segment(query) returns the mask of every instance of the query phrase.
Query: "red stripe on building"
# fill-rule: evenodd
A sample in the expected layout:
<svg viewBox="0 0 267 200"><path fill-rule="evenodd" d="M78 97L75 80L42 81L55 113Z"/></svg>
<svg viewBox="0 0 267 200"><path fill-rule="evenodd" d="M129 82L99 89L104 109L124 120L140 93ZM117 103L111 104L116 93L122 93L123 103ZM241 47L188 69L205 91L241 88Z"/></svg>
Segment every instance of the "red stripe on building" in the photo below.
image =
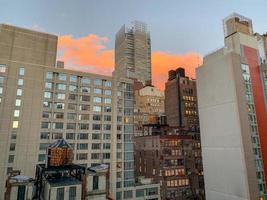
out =
<svg viewBox="0 0 267 200"><path fill-rule="evenodd" d="M267 127L267 113L266 113L264 97L263 88L261 77L260 68L259 58L257 49L252 48L247 46L243 46L243 49L244 55L247 59L250 71L250 72L253 94L254 101L257 120L258 128L259 135L264 167L265 175L265 180L267 180Z"/></svg>

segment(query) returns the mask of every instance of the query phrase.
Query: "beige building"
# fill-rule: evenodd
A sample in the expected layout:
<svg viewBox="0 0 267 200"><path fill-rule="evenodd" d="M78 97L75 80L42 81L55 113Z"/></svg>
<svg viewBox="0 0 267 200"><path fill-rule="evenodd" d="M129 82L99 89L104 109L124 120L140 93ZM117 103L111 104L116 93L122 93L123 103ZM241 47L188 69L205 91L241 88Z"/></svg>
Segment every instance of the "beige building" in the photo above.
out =
<svg viewBox="0 0 267 200"><path fill-rule="evenodd" d="M90 167L102 163L109 165L110 169L110 192L112 197L118 199L131 198L135 196L134 160L133 151L133 93L132 80L126 79L68 70L61 67L55 67L57 44L57 36L8 25L0 25L0 146L1 155L0 160L0 200L4 196L6 175L13 170L20 170L23 175L34 177L36 164L41 164L45 162L45 152L49 144L60 138L65 138L72 146L74 150L74 163Z"/></svg>
<svg viewBox="0 0 267 200"><path fill-rule="evenodd" d="M135 90L134 95L135 93L134 114L135 134L139 136L142 132L142 128L144 124L153 124L157 123L158 119L158 117L164 114L164 94L165 93L153 86L146 86L138 90Z"/></svg>
<svg viewBox="0 0 267 200"><path fill-rule="evenodd" d="M230 199L243 200L266 199L266 163L267 154L266 133L267 129L266 124L267 119L265 102L266 92L263 88L264 82L266 85L265 79L261 70L265 63L264 59L260 58L259 44L257 39L253 34L252 23L250 19L234 13L224 20L225 46L222 48L204 57L204 61L203 66L197 68L197 86L202 148L206 197L207 200L226 200Z"/></svg>
<svg viewBox="0 0 267 200"><path fill-rule="evenodd" d="M146 82L151 83L151 45L150 34L147 29L147 25L143 23L138 21L134 21L131 27L127 27L123 25L116 35L115 48L115 73L122 77L128 77L126 78L136 79L142 82L145 86Z"/></svg>

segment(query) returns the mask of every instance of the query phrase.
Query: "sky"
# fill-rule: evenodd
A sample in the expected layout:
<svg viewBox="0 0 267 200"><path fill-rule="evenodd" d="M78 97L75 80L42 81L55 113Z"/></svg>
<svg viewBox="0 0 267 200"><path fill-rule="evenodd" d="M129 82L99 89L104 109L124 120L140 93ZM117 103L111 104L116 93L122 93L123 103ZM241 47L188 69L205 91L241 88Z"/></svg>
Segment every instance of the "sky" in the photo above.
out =
<svg viewBox="0 0 267 200"><path fill-rule="evenodd" d="M167 78L168 70L175 69L180 66L185 68L188 75L191 77L195 77L195 68L202 64L202 57L214 50L223 46L223 32L222 19L234 12L239 13L253 20L254 32L265 33L267 30L267 11L267 0L149 0L15 0L0 0L0 22L33 29L58 35L58 59L64 60L67 68L110 75L114 68L114 52L115 34L123 24L129 24L134 20L139 20L147 23L151 35L152 45L152 64L153 84L163 90Z"/></svg>

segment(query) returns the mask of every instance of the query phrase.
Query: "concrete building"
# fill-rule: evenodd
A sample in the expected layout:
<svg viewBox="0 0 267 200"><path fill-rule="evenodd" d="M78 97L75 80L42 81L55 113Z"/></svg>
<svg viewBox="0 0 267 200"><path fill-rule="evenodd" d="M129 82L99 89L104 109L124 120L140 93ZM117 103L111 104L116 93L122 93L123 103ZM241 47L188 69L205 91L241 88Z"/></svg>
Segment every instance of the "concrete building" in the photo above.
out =
<svg viewBox="0 0 267 200"><path fill-rule="evenodd" d="M169 71L169 76L168 80L165 85L165 112L167 117L167 121L170 126L177 126L186 128L193 131L199 131L199 125L197 101L196 82L195 80L191 79L185 75L185 70L182 68L177 68L179 69Z"/></svg>
<svg viewBox="0 0 267 200"><path fill-rule="evenodd" d="M8 173L14 170L20 170L23 175L33 177L36 164L43 164L45 160L45 151L49 144L60 138L65 138L72 146L74 150L74 163L87 167L91 167L103 163L110 167L110 193L112 198L121 199L129 198L135 194L134 160L133 139L133 108L134 98L132 80L111 76L106 76L63 69L62 63L55 68L57 44L57 36L8 25L0 25L0 146L1 153L0 160L0 200L4 194L5 182ZM144 189L150 185L143 185Z"/></svg>
<svg viewBox="0 0 267 200"><path fill-rule="evenodd" d="M147 83L151 83L151 45L150 34L147 29L147 25L143 23L138 21L134 21L131 27L127 27L123 25L116 35L115 46L115 73L119 76L134 79L141 81L144 85Z"/></svg>
<svg viewBox="0 0 267 200"><path fill-rule="evenodd" d="M134 115L135 135L138 136L143 133L142 132L143 126L145 124L153 124L157 123L158 119L158 117L164 114L164 92L160 91L160 90L153 86L146 86L134 92L135 96L134 111Z"/></svg>
<svg viewBox="0 0 267 200"><path fill-rule="evenodd" d="M204 61L203 66L197 68L197 86L201 136L204 171L205 187L207 200L226 200L231 199L239 200L266 199L266 181L267 159L266 95L265 84L266 77L264 73L266 68L265 59L266 51L263 40L253 35L252 20L235 13L224 19L224 36L225 46L218 50L204 57Z"/></svg>
<svg viewBox="0 0 267 200"><path fill-rule="evenodd" d="M168 200L197 199L199 200L204 199L204 185L202 164L200 142L193 137L194 133L189 133L188 131L175 127L171 127L167 125L153 124L143 126L143 135L135 138L135 170L136 176L143 176L147 178L150 178L156 182L160 182L161 188L161 199Z"/></svg>

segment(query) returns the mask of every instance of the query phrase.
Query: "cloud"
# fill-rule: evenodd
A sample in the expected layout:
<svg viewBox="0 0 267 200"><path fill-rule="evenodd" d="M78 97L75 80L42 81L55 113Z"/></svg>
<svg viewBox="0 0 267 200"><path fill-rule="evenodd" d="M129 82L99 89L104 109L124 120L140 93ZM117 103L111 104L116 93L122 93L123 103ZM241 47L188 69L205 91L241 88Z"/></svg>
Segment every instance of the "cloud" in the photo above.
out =
<svg viewBox="0 0 267 200"><path fill-rule="evenodd" d="M65 62L65 66L69 69L101 74L110 75L114 69L114 50L106 48L108 43L109 43L109 39L106 37L101 37L92 33L84 37L76 38L70 35L59 36L58 47L59 51L58 58L59 60L63 60ZM156 51L152 53L152 70L153 84L163 90L168 77L168 71L172 69L176 69L178 67L184 67L188 76L191 77L195 77L195 68L202 63L202 58L199 54L192 52L184 54L177 54L166 52Z"/></svg>
<svg viewBox="0 0 267 200"><path fill-rule="evenodd" d="M79 70L88 72L105 74L109 74L113 71L114 61L114 50L106 48L106 44L110 41L107 37L101 37L94 34L91 34L86 36L78 38L74 38L73 36L69 35L60 36L58 42L58 48L59 50L58 59L66 62L66 68L75 70Z"/></svg>
<svg viewBox="0 0 267 200"><path fill-rule="evenodd" d="M188 77L194 78L195 76L195 68L202 64L202 56L199 54L194 52L190 52L185 54L176 54L165 52L159 51L155 51L157 52L152 52L152 70L153 84L154 84L158 87L163 90L165 87L165 82L167 81L168 77L168 71L173 69L174 70L178 68L178 67L182 67L185 68L185 72Z"/></svg>

